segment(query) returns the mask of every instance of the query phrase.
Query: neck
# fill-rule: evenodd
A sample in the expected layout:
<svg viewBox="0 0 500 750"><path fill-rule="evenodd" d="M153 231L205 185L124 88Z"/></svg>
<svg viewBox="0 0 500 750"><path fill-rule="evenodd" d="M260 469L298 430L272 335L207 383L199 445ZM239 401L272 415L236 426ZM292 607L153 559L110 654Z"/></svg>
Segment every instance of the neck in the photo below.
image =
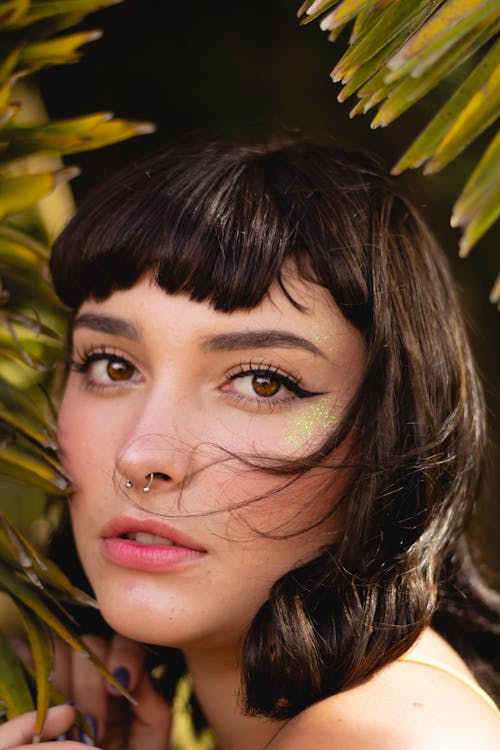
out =
<svg viewBox="0 0 500 750"><path fill-rule="evenodd" d="M185 654L188 667L196 695L209 724L217 736L217 750L263 750L285 722L245 715L240 704L241 684L241 673L235 658L224 657L217 651L216 653L202 654Z"/></svg>

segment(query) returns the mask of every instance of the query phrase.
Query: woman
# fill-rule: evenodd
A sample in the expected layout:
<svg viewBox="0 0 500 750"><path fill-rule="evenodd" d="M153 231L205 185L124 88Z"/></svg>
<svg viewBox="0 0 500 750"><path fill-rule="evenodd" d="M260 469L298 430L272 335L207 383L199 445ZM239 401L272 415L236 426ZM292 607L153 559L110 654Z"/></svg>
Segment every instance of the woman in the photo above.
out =
<svg viewBox="0 0 500 750"><path fill-rule="evenodd" d="M78 554L112 636L89 640L139 705L129 707L106 686L97 672L70 653L59 660L57 680L88 717L99 748L169 748L169 708L164 696L153 688L139 643L167 648L167 679L175 683L179 661L186 663L201 710L221 750L371 750L496 747L500 737L498 713L463 659L480 669L493 645L494 596L476 577L464 534L478 487L484 443L481 396L446 266L423 222L370 159L324 146L295 143L278 146L217 144L156 156L125 173L86 202L55 245L52 263L53 282L63 302L75 311L72 364L58 418L61 455L76 487L69 511ZM28 744L34 718L27 714L0 727L0 750ZM74 718L71 706L52 708L44 735L47 741L67 731Z"/></svg>

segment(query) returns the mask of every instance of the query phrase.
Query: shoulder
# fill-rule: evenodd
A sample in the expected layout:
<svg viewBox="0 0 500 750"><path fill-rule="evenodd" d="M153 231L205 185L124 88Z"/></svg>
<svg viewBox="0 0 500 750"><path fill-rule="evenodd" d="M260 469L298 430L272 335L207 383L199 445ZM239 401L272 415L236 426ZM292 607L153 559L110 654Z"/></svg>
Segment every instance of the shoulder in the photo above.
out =
<svg viewBox="0 0 500 750"><path fill-rule="evenodd" d="M337 695L325 699L307 709L289 722L272 743L270 750L331 750L336 747L345 750L420 750L469 750L474 746L486 750L497 750L500 746L500 715L483 699L468 686L448 673L420 664L397 662L383 669L363 684Z"/></svg>

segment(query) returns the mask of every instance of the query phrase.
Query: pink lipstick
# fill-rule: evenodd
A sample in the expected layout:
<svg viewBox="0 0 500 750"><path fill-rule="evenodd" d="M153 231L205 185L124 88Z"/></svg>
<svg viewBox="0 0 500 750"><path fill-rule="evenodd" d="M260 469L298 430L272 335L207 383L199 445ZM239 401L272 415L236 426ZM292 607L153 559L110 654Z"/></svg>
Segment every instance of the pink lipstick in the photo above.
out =
<svg viewBox="0 0 500 750"><path fill-rule="evenodd" d="M104 527L102 534L102 553L106 560L121 567L153 572L166 572L173 569L197 562L205 556L206 551L184 534L161 521L154 519L138 519L125 516L121 516L113 520Z"/></svg>

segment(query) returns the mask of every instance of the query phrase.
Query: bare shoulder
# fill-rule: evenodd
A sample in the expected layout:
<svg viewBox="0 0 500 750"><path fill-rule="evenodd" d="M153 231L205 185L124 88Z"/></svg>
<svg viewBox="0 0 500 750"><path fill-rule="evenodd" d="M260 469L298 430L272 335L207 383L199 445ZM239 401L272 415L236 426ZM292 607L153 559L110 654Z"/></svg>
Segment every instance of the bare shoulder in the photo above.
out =
<svg viewBox="0 0 500 750"><path fill-rule="evenodd" d="M337 750L401 750L469 750L476 747L482 750L498 750L500 746L500 714L469 686L449 673L435 669L421 663L397 662L382 670L369 680L357 687L326 699L308 708L286 725L272 743L270 750ZM446 664L460 674L459 656L454 665L452 655ZM469 677L464 666L464 676Z"/></svg>

